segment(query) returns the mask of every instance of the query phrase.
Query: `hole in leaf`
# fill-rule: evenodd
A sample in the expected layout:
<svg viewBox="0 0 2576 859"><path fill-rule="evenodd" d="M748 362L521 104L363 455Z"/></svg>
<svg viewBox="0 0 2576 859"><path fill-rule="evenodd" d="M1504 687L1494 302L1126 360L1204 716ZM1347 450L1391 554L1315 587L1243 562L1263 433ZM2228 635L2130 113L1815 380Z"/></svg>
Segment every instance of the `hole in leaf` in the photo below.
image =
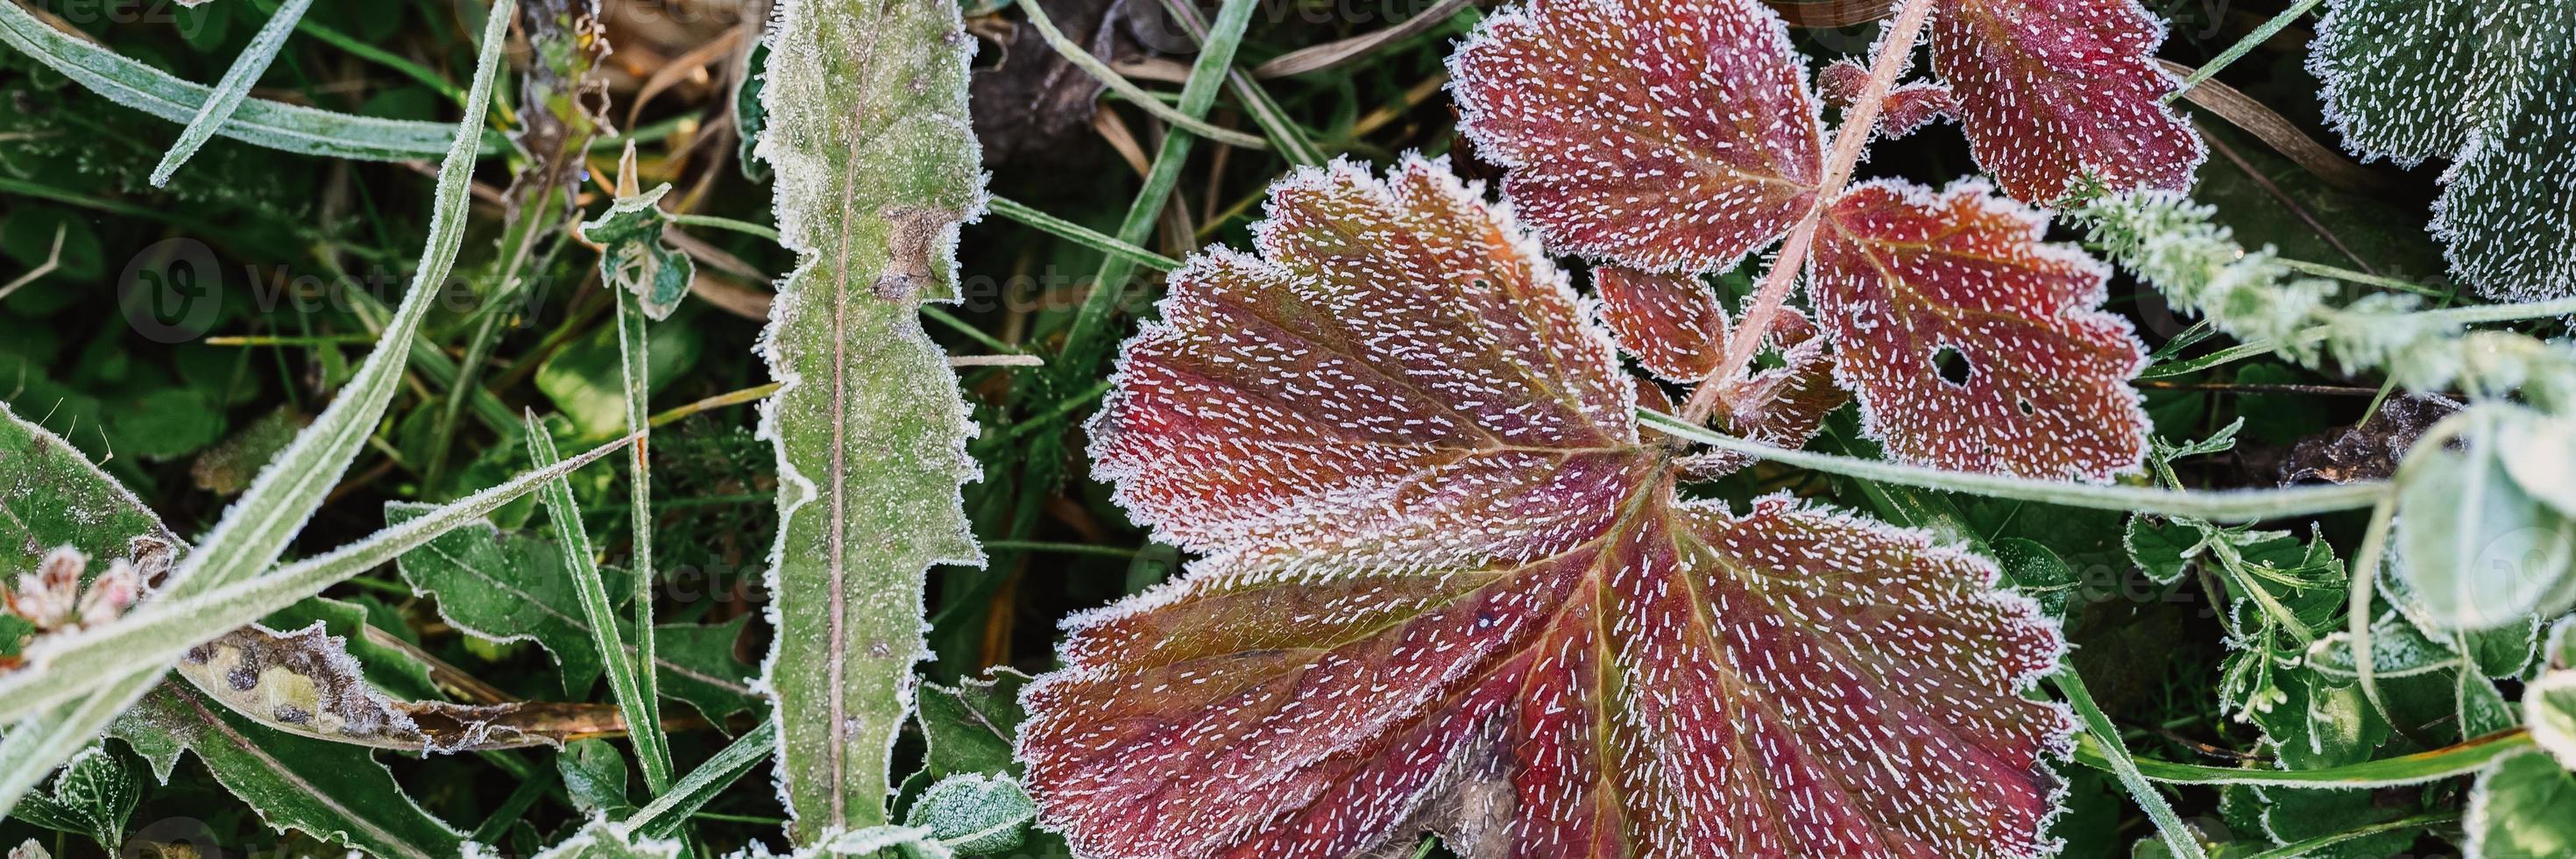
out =
<svg viewBox="0 0 2576 859"><path fill-rule="evenodd" d="M2021 415L2028 416L2035 414L2035 408L2032 403L2025 399L2017 402L2018 408Z"/></svg>
<svg viewBox="0 0 2576 859"><path fill-rule="evenodd" d="M1945 345L1936 350L1933 356L1933 363L1941 378L1946 382L1955 386L1965 386L1971 375L1971 369L1963 354L1956 347Z"/></svg>

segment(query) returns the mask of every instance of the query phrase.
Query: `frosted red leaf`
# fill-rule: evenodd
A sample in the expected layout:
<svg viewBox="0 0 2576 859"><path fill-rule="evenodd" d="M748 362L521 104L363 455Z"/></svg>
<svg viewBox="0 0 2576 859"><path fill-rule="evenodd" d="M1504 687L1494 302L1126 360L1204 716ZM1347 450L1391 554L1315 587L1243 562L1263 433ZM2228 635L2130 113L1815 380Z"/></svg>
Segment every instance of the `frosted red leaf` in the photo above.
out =
<svg viewBox="0 0 2576 859"><path fill-rule="evenodd" d="M1496 13L1450 59L1461 128L1486 159L1510 169L1503 188L1521 218L1541 228L1558 251L1598 256L1654 271L1703 271L1724 268L1776 240L1813 207L1822 170L1822 132L1816 102L1779 18L1755 0L1644 3L1627 0L1537 0Z"/></svg>
<svg viewBox="0 0 2576 859"><path fill-rule="evenodd" d="M1954 116L1958 109L1957 98L1947 85L1930 81L1914 81L1893 86L1884 96L1877 132L1889 138L1905 137L1937 121ZM1828 103L1845 107L1858 98L1869 80L1870 71L1852 60L1839 60L1829 64L1818 76L1818 85Z"/></svg>
<svg viewBox="0 0 2576 859"><path fill-rule="evenodd" d="M1875 182L1856 187L1835 202L1814 245L1809 293L1836 351L1838 381L1860 399L1866 430L1883 441L1890 457L1944 468L2099 481L2140 467L2148 421L2130 381L2147 360L2126 319L2100 311L2109 269L2076 249L2043 243L2046 221L2038 213L1994 194L1981 181L1967 181L1939 194L1901 182Z"/></svg>
<svg viewBox="0 0 2576 859"><path fill-rule="evenodd" d="M1993 565L1913 533L1768 497L1744 515L1676 499L1671 454L1638 438L1631 383L1566 284L1519 229L1436 163L1410 159L1383 183L1345 165L1303 171L1279 184L1255 256L1219 252L1194 259L1173 280L1163 319L1126 346L1112 402L1094 425L1102 471L1140 522L1212 556L1157 590L1070 620L1063 669L1030 687L1019 753L1046 823L1081 855L1107 857L1358 857L1436 830L1460 856L2034 856L2047 852L2039 828L2058 800L2049 762L2066 752L2074 725L2064 708L2021 695L2064 649L2056 629L2026 600L1997 591Z"/></svg>
<svg viewBox="0 0 2576 859"><path fill-rule="evenodd" d="M2206 153L2205 142L2163 101L2181 82L2160 67L2153 56L2165 37L2164 26L2135 0L1945 0L1931 26L1934 64L1957 98L1957 113L1978 163L2011 197L2034 202L2055 201L2088 172L2114 187L2186 188Z"/></svg>
<svg viewBox="0 0 2576 859"><path fill-rule="evenodd" d="M1723 357L1729 319L1715 292L1695 275L1645 272L1621 266L1602 266L1593 272L1593 287L1600 302L1600 317L1620 347L1656 376L1678 383L1698 383L1716 370Z"/></svg>
<svg viewBox="0 0 2576 859"><path fill-rule="evenodd" d="M1767 335L1780 360L1780 365L1728 382L1718 397L1723 408L1713 417L1718 428L1730 434L1776 446L1794 449L1802 447L1819 432L1830 413L1852 399L1834 380L1835 361L1826 338L1802 312L1784 307ZM1729 452L1708 452L1684 458L1679 465L1695 477L1714 478L1749 465L1750 458Z"/></svg>

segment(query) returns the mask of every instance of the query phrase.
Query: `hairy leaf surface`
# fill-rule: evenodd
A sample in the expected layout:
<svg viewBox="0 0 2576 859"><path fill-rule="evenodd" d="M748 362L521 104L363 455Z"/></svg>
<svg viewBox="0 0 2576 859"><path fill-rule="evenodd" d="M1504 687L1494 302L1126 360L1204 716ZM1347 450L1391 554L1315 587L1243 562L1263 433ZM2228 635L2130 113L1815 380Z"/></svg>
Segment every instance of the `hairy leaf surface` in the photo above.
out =
<svg viewBox="0 0 2576 859"><path fill-rule="evenodd" d="M1633 389L1565 281L1515 226L1438 163L1410 159L1383 182L1348 164L1303 171L1276 185L1254 256L1214 250L1176 272L1162 317L1127 345L1111 404L1092 424L1099 470L1140 522L1211 556L1178 581L1073 621L1062 670L1031 686L1019 752L1047 822L1086 856L1357 856L1428 828L1463 856L1794 855L2036 855L2056 786L2046 764L2074 727L2064 710L2017 694L2063 647L2030 602L1996 592L1993 565L1911 533L1770 497L1744 515L1676 498L1671 454L1638 438Z"/></svg>
<svg viewBox="0 0 2576 859"><path fill-rule="evenodd" d="M1838 200L1815 248L1810 291L1840 357L1839 379L1859 396L1867 429L1884 440L1892 457L1948 468L2099 481L2138 468L2145 449L2146 415L2128 380L2145 366L2145 353L2125 319L2095 309L2103 300L2109 269L2073 248L2044 244L2045 220L2035 212L1994 196L1979 182L1962 183L1937 196L1920 187L1881 181L1861 186Z"/></svg>
<svg viewBox="0 0 2576 859"><path fill-rule="evenodd" d="M2185 189L2208 152L2199 135L2162 100L2181 83L2154 60L2165 35L2163 25L2135 0L1945 0L1932 23L1930 37L1935 67L1955 98L1957 115L1980 167L2014 198L2037 203L2056 200L2087 174L2115 188Z"/></svg>
<svg viewBox="0 0 2576 859"><path fill-rule="evenodd" d="M1512 168L1504 187L1521 217L1540 227L1555 250L1605 257L1644 269L1704 271L1728 266L1775 241L1814 206L1824 150L1819 107L1778 17L1753 0L1632 3L1619 0L1536 0L1498 13L1451 57L1461 128L1486 159Z"/></svg>
<svg viewBox="0 0 2576 859"><path fill-rule="evenodd" d="M973 431L944 352L920 328L920 304L954 297L957 226L982 210L981 170L964 100L972 42L950 0L785 0L773 20L763 98L768 120L757 152L777 170L776 213L784 243L799 253L799 266L781 287L763 348L781 390L762 406L761 431L778 451L780 524L769 581L776 632L763 683L775 700L780 729L780 782L799 844L885 823L891 747L912 706L915 663L923 657L921 592L930 566L981 563L962 510L959 486L979 473L963 446Z"/></svg>
<svg viewBox="0 0 2576 859"><path fill-rule="evenodd" d="M2430 158L2452 158L2432 229L2446 244L2454 272L2489 296L2519 301L2567 295L2576 279L2576 154L2576 95L2565 85L2576 73L2576 6L2542 0L2495 3L2472 0L2332 0L2311 49L2308 68L2323 82L2327 117L2354 152L2411 166Z"/></svg>

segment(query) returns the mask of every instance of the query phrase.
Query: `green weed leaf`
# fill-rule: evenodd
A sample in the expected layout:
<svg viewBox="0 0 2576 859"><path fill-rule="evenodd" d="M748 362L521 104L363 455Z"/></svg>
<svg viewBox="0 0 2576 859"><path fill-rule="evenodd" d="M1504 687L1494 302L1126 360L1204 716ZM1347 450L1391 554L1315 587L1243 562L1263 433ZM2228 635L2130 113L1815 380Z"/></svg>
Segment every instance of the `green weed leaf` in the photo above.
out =
<svg viewBox="0 0 2576 859"><path fill-rule="evenodd" d="M787 0L778 7L762 91L768 121L756 150L777 172L776 212L784 244L799 252L799 266L780 288L764 350L781 389L763 406L761 432L778 450L780 527L769 580L777 629L764 683L774 698L781 729L781 786L800 845L886 823L891 747L911 708L914 664L922 658L922 588L930 566L982 562L964 516L958 487L980 470L963 450L972 429L944 353L920 328L920 303L954 297L957 226L982 210L981 170L964 98L972 43L952 1Z"/></svg>

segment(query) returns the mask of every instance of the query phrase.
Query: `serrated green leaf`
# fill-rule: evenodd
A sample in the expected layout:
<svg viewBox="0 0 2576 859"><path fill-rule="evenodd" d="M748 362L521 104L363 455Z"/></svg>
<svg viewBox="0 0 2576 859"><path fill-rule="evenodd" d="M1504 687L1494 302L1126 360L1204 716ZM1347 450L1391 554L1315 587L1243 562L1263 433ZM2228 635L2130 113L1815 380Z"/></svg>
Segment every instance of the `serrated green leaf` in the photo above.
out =
<svg viewBox="0 0 2576 859"><path fill-rule="evenodd" d="M0 570L33 570L44 555L57 547L69 546L98 561L175 548L180 542L141 501L60 437L22 418L0 402L0 515L0 566ZM157 547L137 547L137 537L155 541Z"/></svg>
<svg viewBox="0 0 2576 859"><path fill-rule="evenodd" d="M2149 579L2159 584L2172 584L2183 577L2205 538L2204 532L2193 523L2141 514L2130 517L2124 536L2124 544L2132 558Z"/></svg>
<svg viewBox="0 0 2576 859"><path fill-rule="evenodd" d="M492 641L533 641L553 654L559 666L557 675L566 696L582 696L600 675L604 666L592 642L589 621L580 613L574 582L553 542L526 533L503 534L487 521L449 532L401 556L396 563L401 576L417 594L436 597L439 615L444 621L473 636ZM384 519L389 526L412 520L433 507L424 503L388 502Z"/></svg>
<svg viewBox="0 0 2576 859"><path fill-rule="evenodd" d="M783 385L762 411L762 432L778 450L780 526L769 579L777 628L766 680L781 721L781 787L799 845L886 823L891 747L911 709L914 664L922 658L922 589L930 566L982 562L963 513L959 486L979 473L963 446L973 432L944 353L920 328L920 302L954 298L957 227L982 209L981 170L964 97L972 44L952 0L890 3L861 0L785 0L773 20L762 100L768 121L756 150L776 171L776 211L783 243L799 253L799 265L780 291L765 340L771 372Z"/></svg>
<svg viewBox="0 0 2576 859"><path fill-rule="evenodd" d="M255 810L272 827L293 829L378 856L447 859L464 847L464 836L415 804L366 748L293 736L255 724L185 686L165 684L145 695L134 709L117 719L109 731L150 762L158 778L166 784L181 752L194 751L221 784Z"/></svg>
<svg viewBox="0 0 2576 859"><path fill-rule="evenodd" d="M1019 695L1032 678L1008 668L995 668L984 678L967 679L954 688L933 684L926 686L919 702L918 718L926 746L923 775L934 780L965 773L1017 774L1019 766L1012 752L1018 726L1026 717Z"/></svg>
<svg viewBox="0 0 2576 859"><path fill-rule="evenodd" d="M57 777L50 796L29 794L12 813L13 817L48 829L85 836L111 854L123 846L126 825L140 798L140 775L123 759L102 745L91 747L74 756Z"/></svg>
<svg viewBox="0 0 2576 859"><path fill-rule="evenodd" d="M550 540L529 533L503 533L485 521L444 534L398 559L399 572L417 593L437 596L440 618L468 634L488 641L533 641L554 655L566 695L582 696L604 669L558 547ZM662 694L688 703L715 721L750 708L753 698L747 679L754 667L735 658L732 650L751 616L744 615L718 625L667 624L655 628L657 675ZM394 502L385 507L389 526L419 517L430 505ZM614 567L600 568L612 598L626 594L627 572Z"/></svg>
<svg viewBox="0 0 2576 859"><path fill-rule="evenodd" d="M2576 264L2576 222L2563 202L2576 164L2576 94L2563 84L2576 64L2576 6L2552 2L2485 3L2478 0L2335 0L2321 25L2308 65L2324 83L2327 116L2354 151L2411 165L2435 157L2454 159L2432 229L2447 242L2454 270L2489 296L2522 299L2567 295Z"/></svg>
<svg viewBox="0 0 2576 859"><path fill-rule="evenodd" d="M2526 753L2500 760L2478 778L2470 797L2464 825L2468 838L2466 856L2470 859L2520 859L2576 855L2576 775L2548 754Z"/></svg>
<svg viewBox="0 0 2576 859"><path fill-rule="evenodd" d="M957 853L988 853L1008 850L1021 845L1024 830L1036 819L1037 808L1033 800L1013 777L968 773L946 777L930 787L912 807L906 817L905 825L927 829L945 846Z"/></svg>
<svg viewBox="0 0 2576 859"><path fill-rule="evenodd" d="M646 316L654 320L665 320L687 294L695 266L688 256L663 241L663 230L669 220L657 203L671 188L665 183L634 197L618 197L600 217L580 224L581 237L602 247L599 268L603 284L635 295Z"/></svg>

